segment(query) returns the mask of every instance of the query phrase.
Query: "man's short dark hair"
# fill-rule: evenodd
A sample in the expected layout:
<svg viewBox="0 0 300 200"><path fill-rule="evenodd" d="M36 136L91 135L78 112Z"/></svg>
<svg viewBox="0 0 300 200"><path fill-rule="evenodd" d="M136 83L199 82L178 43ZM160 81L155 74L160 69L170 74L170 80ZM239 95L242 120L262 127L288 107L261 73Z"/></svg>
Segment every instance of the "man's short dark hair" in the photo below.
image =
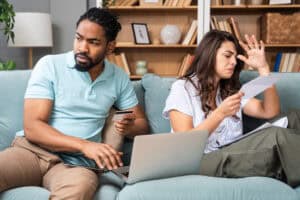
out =
<svg viewBox="0 0 300 200"><path fill-rule="evenodd" d="M76 26L77 28L80 23L80 22L86 19L90 21L98 24L104 28L105 32L106 39L109 41L112 41L116 39L118 33L121 29L121 25L118 21L118 17L114 14L109 11L108 9L104 8L97 8L95 7L90 9L80 17L76 24Z"/></svg>

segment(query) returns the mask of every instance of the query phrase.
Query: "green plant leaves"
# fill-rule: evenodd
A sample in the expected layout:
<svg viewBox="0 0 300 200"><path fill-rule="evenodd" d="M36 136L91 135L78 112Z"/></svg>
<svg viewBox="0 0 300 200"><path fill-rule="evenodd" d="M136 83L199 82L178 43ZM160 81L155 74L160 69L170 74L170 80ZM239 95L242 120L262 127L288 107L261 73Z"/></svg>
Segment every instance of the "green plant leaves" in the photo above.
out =
<svg viewBox="0 0 300 200"><path fill-rule="evenodd" d="M14 43L14 34L12 30L13 30L15 20L14 19L15 13L13 9L13 5L8 3L8 1L6 0L0 0L0 31L4 31L4 35L7 37L7 41L8 41L10 37L11 39Z"/></svg>
<svg viewBox="0 0 300 200"><path fill-rule="evenodd" d="M15 69L16 65L16 63L14 61L10 60L9 60L5 62L0 62L0 71L3 70L11 70Z"/></svg>

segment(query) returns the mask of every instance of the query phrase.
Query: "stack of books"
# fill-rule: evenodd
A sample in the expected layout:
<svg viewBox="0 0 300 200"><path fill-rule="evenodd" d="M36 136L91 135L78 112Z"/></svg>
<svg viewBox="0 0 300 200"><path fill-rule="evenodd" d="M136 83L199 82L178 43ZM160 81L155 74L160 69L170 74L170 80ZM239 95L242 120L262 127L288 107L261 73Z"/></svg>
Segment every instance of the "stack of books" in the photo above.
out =
<svg viewBox="0 0 300 200"><path fill-rule="evenodd" d="M114 4L112 5L115 6L132 6L136 4L138 4L139 0L115 0Z"/></svg>
<svg viewBox="0 0 300 200"><path fill-rule="evenodd" d="M177 75L180 76L181 76L185 75L187 71L192 63L194 58L194 55L190 54L186 54L188 55L185 55L179 68L178 71Z"/></svg>
<svg viewBox="0 0 300 200"><path fill-rule="evenodd" d="M163 4L164 6L177 7L186 7L191 5L192 0L165 0L164 4Z"/></svg>
<svg viewBox="0 0 300 200"><path fill-rule="evenodd" d="M106 58L111 62L115 64L121 68L122 68L130 77L131 73L127 60L126 56L124 52L119 53L121 54L111 54L107 55L107 57Z"/></svg>
<svg viewBox="0 0 300 200"><path fill-rule="evenodd" d="M237 39L243 41L242 36L237 20L233 17L228 17L225 21L225 19L216 20L218 19L214 16L212 16L210 21L210 25L211 29L215 29L229 32L233 34Z"/></svg>
<svg viewBox="0 0 300 200"><path fill-rule="evenodd" d="M300 72L300 53L295 52L293 53L284 53L280 52L278 53L277 53L273 70L275 72Z"/></svg>
<svg viewBox="0 0 300 200"><path fill-rule="evenodd" d="M197 21L195 18L190 25L188 30L181 44L184 45L190 45L196 43L197 35Z"/></svg>

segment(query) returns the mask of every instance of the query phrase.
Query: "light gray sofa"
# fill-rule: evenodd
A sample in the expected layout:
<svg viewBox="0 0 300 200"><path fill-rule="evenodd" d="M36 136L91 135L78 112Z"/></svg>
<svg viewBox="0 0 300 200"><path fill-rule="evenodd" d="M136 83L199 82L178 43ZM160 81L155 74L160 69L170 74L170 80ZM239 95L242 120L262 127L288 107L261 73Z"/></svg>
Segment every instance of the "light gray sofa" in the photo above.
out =
<svg viewBox="0 0 300 200"><path fill-rule="evenodd" d="M101 184L94 199L108 200L112 199L125 200L167 200L179 199L190 200L194 199L217 200L225 199L240 200L295 200L300 199L300 187L294 189L279 181L270 178L260 177L237 178L233 179L225 178L208 177L199 175L193 175L141 182L121 188L122 182L110 172L101 176ZM0 71L0 151L8 147L14 137L15 131L22 129L23 97L30 72L26 70L22 71ZM141 81L134 81L134 86L140 102L144 108L150 124L151 133L168 132L170 129L169 122L161 117L161 113L171 85L175 79L173 78L161 78L152 74L146 74ZM281 100L281 106L284 111L293 108L300 108L300 73L282 73L283 78L277 84ZM5 199L5 200L12 199L16 200L21 199L48 199L49 195L49 191L39 187L21 187L6 191L0 194L0 200ZM123 152L125 153L124 159L125 163L129 163L132 141L125 141ZM248 81L256 76L256 73L246 71L241 74L241 82Z"/></svg>

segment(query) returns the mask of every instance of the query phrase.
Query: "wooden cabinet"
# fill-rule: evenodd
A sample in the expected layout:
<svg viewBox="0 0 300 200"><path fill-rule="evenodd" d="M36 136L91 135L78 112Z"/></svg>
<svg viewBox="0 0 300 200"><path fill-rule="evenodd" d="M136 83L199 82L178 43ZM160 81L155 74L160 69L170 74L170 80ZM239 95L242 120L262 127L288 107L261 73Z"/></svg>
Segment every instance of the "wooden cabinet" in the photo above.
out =
<svg viewBox="0 0 300 200"><path fill-rule="evenodd" d="M137 76L135 72L136 68L136 62L140 60L145 60L147 64L148 72L158 74L162 76L176 76L184 56L188 53L193 53L193 52L197 44L186 45L182 45L181 42L185 36L193 19L197 19L200 24L203 22L203 17L199 22L197 10L199 6L196 1L192 1L191 5L186 7L155 6L155 7L127 6L118 7L114 6L110 7L110 9L119 16L119 20L122 25L122 29L117 38L117 43L115 53L117 54L123 52L125 53L130 70L132 79L138 79L142 76ZM168 24L173 24L178 26L181 31L181 39L179 43L170 45L163 44L160 40L160 33L162 28ZM148 29L151 42L150 44L135 44L131 23L142 23L147 24Z"/></svg>
<svg viewBox="0 0 300 200"><path fill-rule="evenodd" d="M242 35L246 34L255 34L261 40L261 32L262 28L261 17L266 13L272 12L287 13L287 14L296 12L300 11L300 4L293 4L291 5L238 5L240 6L232 5L211 5L210 13L209 17L214 16L219 20L223 20L231 16L237 19L239 26ZM300 34L298 43L272 44L265 43L266 47L267 58L272 70L274 65L276 56L278 52L290 52L288 53L297 52L299 55L300 39Z"/></svg>

